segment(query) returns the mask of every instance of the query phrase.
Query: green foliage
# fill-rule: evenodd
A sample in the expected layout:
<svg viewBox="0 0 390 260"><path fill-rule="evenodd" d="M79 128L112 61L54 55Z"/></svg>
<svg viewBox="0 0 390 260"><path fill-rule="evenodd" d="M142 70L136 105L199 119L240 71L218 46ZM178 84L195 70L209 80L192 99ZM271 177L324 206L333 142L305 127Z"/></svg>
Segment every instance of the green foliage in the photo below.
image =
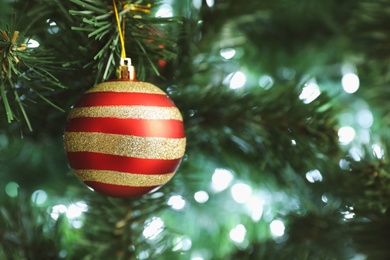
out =
<svg viewBox="0 0 390 260"><path fill-rule="evenodd" d="M61 250L61 241L64 235L67 231L61 227L63 219L55 223L51 220L46 212L40 208L35 207L28 196L23 191L19 191L19 195L15 198L3 201L0 207L0 257L3 259L57 259Z"/></svg>
<svg viewBox="0 0 390 260"><path fill-rule="evenodd" d="M174 50L175 45L175 32L166 27L167 24L178 24L179 20L172 18L152 18L144 14L151 11L147 7L144 12L137 9L133 10L130 6L147 6L143 1L124 1L118 6L120 19L124 23L125 33L125 46L127 57L132 58L132 63L136 68L137 74L140 79L144 80L148 70L152 70L156 75L160 75L156 62L160 59L168 61L176 57ZM70 14L80 17L80 25L71 27L74 30L86 32L90 42L89 49L95 50L93 60L85 66L91 65L94 67L93 72L96 76L96 83L110 79L113 75L119 65L119 61L122 47L120 42L118 29L111 1L87 1L71 0L76 5L76 9L70 10ZM158 1L147 2L154 8L158 6ZM158 26L166 25L164 33Z"/></svg>
<svg viewBox="0 0 390 260"><path fill-rule="evenodd" d="M117 1L125 30L126 50L142 80L159 82L182 112L186 128L187 150L177 174L169 183L154 193L131 199L113 199L92 192L74 177L68 168L61 141L65 114L47 108L42 103L50 102L68 110L89 86L113 77L120 56L121 48L111 0L71 0L67 1L36 0L11 3L19 17L18 26L50 52L23 48L26 38L19 36L12 42L13 31L7 29L1 43L3 100L9 114L0 121L5 123L14 117L20 119L30 112L34 115L30 123L38 126L39 131L22 140L11 140L8 135L0 135L0 193L9 183L20 186L18 197L3 192L0 198L0 257L42 259L188 259L199 257L206 259L350 259L357 257L386 260L389 256L389 173L388 152L390 147L387 129L389 123L388 86L388 30L389 4L385 1L314 1L310 0L246 1L227 0L205 1L171 1L174 13L183 17L155 18L154 14L164 1ZM89 207L78 219L67 218L65 211L57 220L50 215L56 205L73 205L80 201ZM340 82L346 67L359 75L360 89L354 94L343 93ZM352 126L355 130L355 140L347 144L339 142L338 134L340 126ZM233 188L238 184L249 187L251 193L246 201L238 202ZM370 110L374 122L368 128L359 126L361 110ZM213 179L216 172L228 173L219 183L231 178L224 190L216 190ZM40 188L48 194L47 202L40 204L31 201L31 194ZM229 88L237 71L247 76L243 88ZM322 94L309 101L302 95L306 87L315 85ZM129 4L147 5L152 4L151 15L130 8ZM272 227L276 220L283 222L284 234L276 234ZM186 203L175 209L172 197ZM56 71L57 60L67 69ZM202 201L194 195L200 193L208 197ZM160 60L168 63L163 69L157 65ZM34 106L25 106L27 99L36 102ZM147 230L153 223L157 224L157 230ZM230 58L223 54L234 53ZM65 85L67 89L55 88Z"/></svg>
<svg viewBox="0 0 390 260"><path fill-rule="evenodd" d="M25 39L19 37L19 31L1 30L0 44L1 64L1 77L0 86L1 98L4 105L4 110L3 117L5 115L9 124L15 119L24 120L29 130L32 131L32 127L25 108L27 102L33 102L37 99L48 103L60 110L62 109L54 104L46 97L50 92L54 91L54 87L63 87L55 76L51 72L54 68L58 68L51 55L47 52L43 50L36 50L28 46Z"/></svg>

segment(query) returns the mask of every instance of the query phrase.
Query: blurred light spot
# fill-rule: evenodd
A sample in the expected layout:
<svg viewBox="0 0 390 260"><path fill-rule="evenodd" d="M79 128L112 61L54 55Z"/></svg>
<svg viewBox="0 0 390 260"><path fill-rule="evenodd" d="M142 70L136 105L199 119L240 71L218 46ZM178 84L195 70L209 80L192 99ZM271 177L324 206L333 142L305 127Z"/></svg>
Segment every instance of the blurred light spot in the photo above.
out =
<svg viewBox="0 0 390 260"><path fill-rule="evenodd" d="M328 201L329 201L327 196L325 195L326 194L322 195L321 199L324 203L328 203Z"/></svg>
<svg viewBox="0 0 390 260"><path fill-rule="evenodd" d="M296 144L297 144L295 140L291 140L291 144L294 146L296 146Z"/></svg>
<svg viewBox="0 0 390 260"><path fill-rule="evenodd" d="M192 255L191 260L204 260L204 258L200 256L193 256Z"/></svg>
<svg viewBox="0 0 390 260"><path fill-rule="evenodd" d="M208 201L209 197L208 193L205 191L199 191L194 194L194 199L199 203L204 203Z"/></svg>
<svg viewBox="0 0 390 260"><path fill-rule="evenodd" d="M342 158L339 162L339 165L341 169L346 170L350 170L350 164L347 160L343 159Z"/></svg>
<svg viewBox="0 0 390 260"><path fill-rule="evenodd" d="M155 16L157 17L168 18L173 16L173 10L171 5L167 4L163 4L157 12Z"/></svg>
<svg viewBox="0 0 390 260"><path fill-rule="evenodd" d="M378 144L373 144L372 147L374 154L377 158L382 159L384 156L384 149Z"/></svg>
<svg viewBox="0 0 390 260"><path fill-rule="evenodd" d="M240 224L238 225L230 231L229 235L231 240L237 243L242 243L244 241L247 231L244 225Z"/></svg>
<svg viewBox="0 0 390 260"><path fill-rule="evenodd" d="M167 204L173 208L173 209L178 210L179 210L185 207L186 202L181 195L172 195L168 200Z"/></svg>
<svg viewBox="0 0 390 260"><path fill-rule="evenodd" d="M343 211L340 213L343 214L345 219L350 219L354 218L355 214L356 213L351 212L353 211L353 207L349 207L349 210Z"/></svg>
<svg viewBox="0 0 390 260"><path fill-rule="evenodd" d="M71 222L71 226L74 228L78 229L82 227L83 227L84 223L80 220L74 220L72 221Z"/></svg>
<svg viewBox="0 0 390 260"><path fill-rule="evenodd" d="M283 222L280 220L273 220L270 225L270 229L272 234L277 237L283 236L285 231L285 227Z"/></svg>
<svg viewBox="0 0 390 260"><path fill-rule="evenodd" d="M60 258L65 259L66 258L68 254L66 250L62 249L59 253L60 254L58 254Z"/></svg>
<svg viewBox="0 0 390 260"><path fill-rule="evenodd" d="M158 217L152 217L152 218L146 221L144 230L143 231L143 236L148 239L152 240L156 238L163 230L165 225L162 219Z"/></svg>
<svg viewBox="0 0 390 260"><path fill-rule="evenodd" d="M359 78L356 74L352 73L348 73L342 76L342 86L345 92L349 93L350 94L355 93L358 89L360 84L359 79Z"/></svg>
<svg viewBox="0 0 390 260"><path fill-rule="evenodd" d="M264 75L260 77L258 81L259 86L265 89L266 90L270 89L273 85L274 83L274 79L270 76L268 75Z"/></svg>
<svg viewBox="0 0 390 260"><path fill-rule="evenodd" d="M31 198L32 202L33 202L39 205L39 204L43 204L47 199L47 197L48 197L46 192L42 190L37 190L32 194Z"/></svg>
<svg viewBox="0 0 390 260"><path fill-rule="evenodd" d="M366 260L368 259L366 255L357 253L358 254L356 254L351 258L349 259L352 260Z"/></svg>
<svg viewBox="0 0 390 260"><path fill-rule="evenodd" d="M370 128L372 125L374 121L374 120L373 116L370 110L364 109L366 110L362 110L357 113L357 121L361 127L366 128Z"/></svg>
<svg viewBox="0 0 390 260"><path fill-rule="evenodd" d="M233 174L229 171L225 169L217 168L214 172L213 176L212 177L212 187L215 191L219 192L224 190L229 186L233 179Z"/></svg>
<svg viewBox="0 0 390 260"><path fill-rule="evenodd" d="M206 3L210 8L214 6L214 0L206 0Z"/></svg>
<svg viewBox="0 0 390 260"><path fill-rule="evenodd" d="M50 26L48 30L48 31L50 34L54 34L58 33L59 29L59 28L56 23L56 22L53 21L49 19L48 18L46 22L50 25L48 26Z"/></svg>
<svg viewBox="0 0 390 260"><path fill-rule="evenodd" d="M53 219L56 220L58 219L59 215L65 213L67 211L67 207L64 205L61 204L53 206L51 214L50 214Z"/></svg>
<svg viewBox="0 0 390 260"><path fill-rule="evenodd" d="M370 143L371 135L371 131L368 130L370 129L360 129L357 134L357 136L359 140L360 143L365 144Z"/></svg>
<svg viewBox="0 0 390 260"><path fill-rule="evenodd" d="M237 71L237 72L230 74L226 77L230 79L230 81L229 85L230 89L237 89L241 88L245 85L246 81L246 77L244 73L240 71Z"/></svg>
<svg viewBox="0 0 390 260"><path fill-rule="evenodd" d="M27 47L30 48L36 48L40 46L39 42L33 39L29 39L26 44L27 44Z"/></svg>
<svg viewBox="0 0 390 260"><path fill-rule="evenodd" d="M236 53L235 49L231 48L220 49L220 54L223 58L228 60L234 57Z"/></svg>
<svg viewBox="0 0 390 260"><path fill-rule="evenodd" d="M343 64L341 68L341 72L343 76L344 75L348 73L354 72L356 71L356 67L354 65L347 63L345 64Z"/></svg>
<svg viewBox="0 0 390 260"><path fill-rule="evenodd" d="M364 155L364 150L360 148L356 147L352 147L349 151L349 155L356 161L361 161L361 159Z"/></svg>
<svg viewBox="0 0 390 260"><path fill-rule="evenodd" d="M354 129L353 128L348 126L343 126L345 127L341 127L338 132L339 142L342 144L348 144L354 140L356 133Z"/></svg>
<svg viewBox="0 0 390 260"><path fill-rule="evenodd" d="M150 194L150 198L151 198L155 199L163 197L165 194L162 192L152 192L154 193Z"/></svg>
<svg viewBox="0 0 390 260"><path fill-rule="evenodd" d="M234 184L231 189L231 193L234 200L238 203L244 203L248 201L251 197L252 192L252 188L248 185L243 183L236 183L238 184Z"/></svg>
<svg viewBox="0 0 390 260"><path fill-rule="evenodd" d="M313 183L318 181L321 182L322 180L322 176L320 172L316 169L311 171L310 171L306 173L306 178L309 182Z"/></svg>
<svg viewBox="0 0 390 260"><path fill-rule="evenodd" d="M191 109L187 111L189 117L192 117L196 114L197 110Z"/></svg>
<svg viewBox="0 0 390 260"><path fill-rule="evenodd" d="M138 255L138 259L142 259L141 260L145 259L149 259L149 252L145 250L143 251L141 251Z"/></svg>
<svg viewBox="0 0 390 260"><path fill-rule="evenodd" d="M19 185L15 182L9 182L5 187L5 191L8 196L11 197L16 197L18 194Z"/></svg>
<svg viewBox="0 0 390 260"><path fill-rule="evenodd" d="M74 219L79 217L85 212L89 209L88 208L87 204L83 201L80 201L73 204L69 205L67 210L66 215L68 219Z"/></svg>
<svg viewBox="0 0 390 260"><path fill-rule="evenodd" d="M172 249L172 251L179 251L177 250L187 251L191 248L192 244L192 242L190 238L186 236L182 236L184 237L179 237L173 240L175 245Z"/></svg>
<svg viewBox="0 0 390 260"><path fill-rule="evenodd" d="M202 4L202 0L193 0L193 2L192 2L194 7L199 10L201 8Z"/></svg>
<svg viewBox="0 0 390 260"><path fill-rule="evenodd" d="M313 82L306 84L303 88L301 93L299 97L305 104L308 104L315 100L321 93L321 92L318 85L314 82Z"/></svg>
<svg viewBox="0 0 390 260"><path fill-rule="evenodd" d="M254 196L252 196L247 203L247 205L250 211L252 220L255 221L259 221L263 213L264 204L265 202L264 200Z"/></svg>
<svg viewBox="0 0 390 260"><path fill-rule="evenodd" d="M295 75L296 75L296 71L294 69L290 68L283 67L278 70L278 73L281 78L286 80L290 80L294 79Z"/></svg>

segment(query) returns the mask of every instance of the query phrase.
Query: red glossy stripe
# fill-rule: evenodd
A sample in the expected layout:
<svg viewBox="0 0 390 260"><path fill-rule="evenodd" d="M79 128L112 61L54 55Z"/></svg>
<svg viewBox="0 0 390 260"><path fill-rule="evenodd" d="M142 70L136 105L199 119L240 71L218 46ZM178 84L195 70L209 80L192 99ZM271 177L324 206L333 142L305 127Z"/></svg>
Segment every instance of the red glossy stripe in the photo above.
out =
<svg viewBox="0 0 390 260"><path fill-rule="evenodd" d="M160 186L144 187L136 187L117 185L112 184L108 184L92 181L85 181L84 183L88 186L92 188L97 192L110 196L115 197L119 197L123 198L128 197L133 197L142 195L148 193L154 189Z"/></svg>
<svg viewBox="0 0 390 260"><path fill-rule="evenodd" d="M173 107L175 106L172 100L168 96L159 94L143 93L119 92L93 92L84 94L80 100L75 106L76 107L106 106L138 106L136 105L151 106Z"/></svg>
<svg viewBox="0 0 390 260"><path fill-rule="evenodd" d="M138 174L164 174L171 173L176 171L180 163L181 159L168 160L152 159L144 159L121 156L107 154L103 154L91 152L68 152L67 154L68 160L72 168L76 170L90 169L103 170L108 170Z"/></svg>
<svg viewBox="0 0 390 260"><path fill-rule="evenodd" d="M129 135L147 137L177 138L185 138L185 132L183 122L178 120L157 120L135 119L102 118L97 118L83 117L81 118L75 118L68 120L66 131L71 132L94 132Z"/></svg>

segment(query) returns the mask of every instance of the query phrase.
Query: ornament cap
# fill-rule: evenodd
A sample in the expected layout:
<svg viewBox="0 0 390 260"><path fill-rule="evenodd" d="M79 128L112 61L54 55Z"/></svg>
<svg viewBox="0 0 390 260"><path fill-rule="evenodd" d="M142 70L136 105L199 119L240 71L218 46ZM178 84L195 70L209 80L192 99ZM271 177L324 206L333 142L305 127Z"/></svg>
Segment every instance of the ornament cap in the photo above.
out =
<svg viewBox="0 0 390 260"><path fill-rule="evenodd" d="M126 80L133 81L136 79L136 75L135 71L134 66L131 65L131 59L129 58L121 58L120 60L120 64L117 75L119 80Z"/></svg>

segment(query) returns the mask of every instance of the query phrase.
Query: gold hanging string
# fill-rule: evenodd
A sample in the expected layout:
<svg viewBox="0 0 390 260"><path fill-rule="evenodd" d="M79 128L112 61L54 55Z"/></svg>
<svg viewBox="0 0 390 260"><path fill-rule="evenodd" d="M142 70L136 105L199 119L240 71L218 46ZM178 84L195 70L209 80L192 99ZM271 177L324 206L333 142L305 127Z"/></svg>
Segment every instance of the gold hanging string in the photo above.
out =
<svg viewBox="0 0 390 260"><path fill-rule="evenodd" d="M117 26L118 28L120 40L122 49L121 53L121 57L123 58L127 58L126 57L125 43L123 34L122 29L120 23L120 21L118 11L115 0L113 0L114 11L116 19Z"/></svg>
<svg viewBox="0 0 390 260"><path fill-rule="evenodd" d="M135 73L134 68L131 64L131 59L126 57L125 42L124 38L125 30L125 14L122 15L122 26L121 24L118 9L116 4L116 0L113 0L113 4L116 21L118 31L121 44L121 54L120 65L117 70L117 75L118 79L127 80L135 80ZM144 5L134 4L125 4L123 12L130 10L136 12L141 12L149 14L150 12L151 4Z"/></svg>

